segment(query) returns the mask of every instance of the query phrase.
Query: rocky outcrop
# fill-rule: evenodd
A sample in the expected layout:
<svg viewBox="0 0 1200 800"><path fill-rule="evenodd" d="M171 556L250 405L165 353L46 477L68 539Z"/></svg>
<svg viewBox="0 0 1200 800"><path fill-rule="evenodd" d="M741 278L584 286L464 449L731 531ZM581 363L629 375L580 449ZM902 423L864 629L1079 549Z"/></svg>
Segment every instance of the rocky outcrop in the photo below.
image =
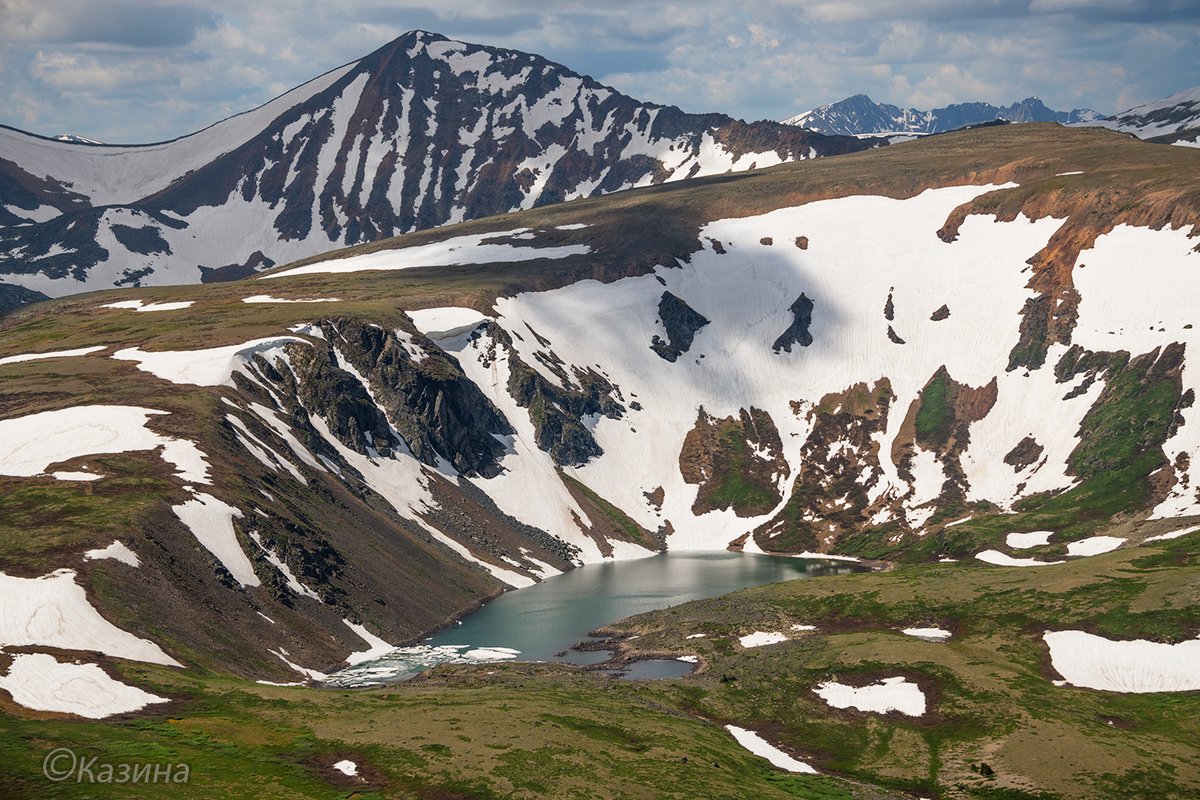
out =
<svg viewBox="0 0 1200 800"><path fill-rule="evenodd" d="M797 344L802 347L808 347L814 340L810 330L815 302L802 293L792 304L789 309L793 316L792 322L788 327L775 341L772 349L777 353L782 350L790 353L793 344Z"/></svg>
<svg viewBox="0 0 1200 800"><path fill-rule="evenodd" d="M782 450L782 443L776 426L768 412L753 408L740 410L738 418L713 418L700 407L695 425L685 438L679 457L680 471L685 481L700 486L692 510L698 515L717 509L732 509L739 517L755 516L768 512L782 500L779 485L791 472Z"/></svg>
<svg viewBox="0 0 1200 800"><path fill-rule="evenodd" d="M46 295L22 287L9 284L0 283L0 316L32 303L39 302L49 299Z"/></svg>
<svg viewBox="0 0 1200 800"><path fill-rule="evenodd" d="M322 326L326 338L355 371L366 379L374 399L386 413L387 419L411 451L426 464L435 465L441 456L463 474L490 477L499 471L499 460L505 449L493 434L506 435L514 432L507 420L465 375L457 361L420 334L413 331L390 332L379 326L348 319L323 321Z"/></svg>
<svg viewBox="0 0 1200 800"><path fill-rule="evenodd" d="M538 447L549 454L559 466L579 466L604 452L584 422L585 417L598 415L616 419L624 415L625 407L620 400L620 391L593 369L573 368L573 378L548 354L544 359L561 380L563 385L556 385L523 360L513 349L511 336L492 321L478 329L475 336L487 334L495 344L496 350L489 358L507 358L509 370L507 390L520 406L527 409L533 426Z"/></svg>
<svg viewBox="0 0 1200 800"><path fill-rule="evenodd" d="M883 474L879 459L891 456L882 452L876 438L886 430L889 411L894 398L890 382L884 377L870 386L862 382L839 392L828 394L805 413L813 426L801 449L803 469L797 477L787 504L778 514L753 532L756 543L767 551L819 551L831 549L842 536L859 532L867 525L870 514L891 502L889 498L881 497L872 505L870 491Z"/></svg>
<svg viewBox="0 0 1200 800"><path fill-rule="evenodd" d="M669 291L664 291L658 304L659 319L668 336L666 340L655 334L649 347L665 361L674 362L691 348L695 333L711 321L693 309L684 301Z"/></svg>

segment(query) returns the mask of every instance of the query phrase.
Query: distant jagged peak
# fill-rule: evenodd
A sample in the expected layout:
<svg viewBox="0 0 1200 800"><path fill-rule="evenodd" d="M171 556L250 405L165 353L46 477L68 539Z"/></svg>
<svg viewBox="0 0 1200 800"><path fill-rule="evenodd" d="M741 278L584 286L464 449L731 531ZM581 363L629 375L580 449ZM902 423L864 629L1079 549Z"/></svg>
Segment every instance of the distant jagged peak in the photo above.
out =
<svg viewBox="0 0 1200 800"><path fill-rule="evenodd" d="M836 102L815 108L785 120L784 124L796 125L818 133L832 135L931 134L1001 120L1016 122L1057 122L1065 124L1099 119L1101 115L1089 109L1074 109L1070 111L1058 111L1048 108L1040 98L1032 96L1006 106L998 106L980 101L961 102L929 110L913 108L904 109L891 104L874 102L868 95L860 93Z"/></svg>

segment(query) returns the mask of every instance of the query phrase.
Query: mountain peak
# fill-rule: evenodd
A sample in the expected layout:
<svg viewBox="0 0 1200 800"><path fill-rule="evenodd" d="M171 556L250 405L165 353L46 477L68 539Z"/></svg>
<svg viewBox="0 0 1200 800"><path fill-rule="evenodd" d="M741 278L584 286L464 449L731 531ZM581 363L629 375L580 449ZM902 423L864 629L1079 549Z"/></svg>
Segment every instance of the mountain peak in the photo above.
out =
<svg viewBox="0 0 1200 800"><path fill-rule="evenodd" d="M1000 120L1015 122L1049 122L1070 123L1099 116L1086 108L1069 111L1056 111L1046 107L1040 98L1031 96L1007 106L997 106L982 102L962 102L931 110L907 109L884 103L877 103L860 93L831 104L819 107L785 120L785 124L797 125L827 135L849 135L897 133L920 134L937 133Z"/></svg>

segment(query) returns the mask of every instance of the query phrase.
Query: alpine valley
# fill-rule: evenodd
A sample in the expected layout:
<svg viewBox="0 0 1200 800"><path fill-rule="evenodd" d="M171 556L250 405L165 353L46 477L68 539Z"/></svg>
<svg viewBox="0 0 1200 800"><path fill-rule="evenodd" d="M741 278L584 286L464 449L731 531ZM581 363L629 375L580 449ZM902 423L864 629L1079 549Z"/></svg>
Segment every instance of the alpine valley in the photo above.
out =
<svg viewBox="0 0 1200 800"><path fill-rule="evenodd" d="M18 797L1187 798L1200 793L1195 721L1200 713L1200 369L1200 152L1097 126L991 125L889 145L641 103L539 57L414 33L253 110L171 143L101 146L0 130L0 269L8 286L0 340L0 795ZM777 583L652 611L599 629L616 669L644 659L685 659L697 667L684 678L627 682L582 666L523 661L500 649L438 666L407 682L357 689L322 687L329 674L413 644L497 597L578 569L670 552L715 550L858 560L859 571ZM48 782L45 758L59 747L109 767L109 780ZM143 784L113 780L113 765L187 764L186 780Z"/></svg>

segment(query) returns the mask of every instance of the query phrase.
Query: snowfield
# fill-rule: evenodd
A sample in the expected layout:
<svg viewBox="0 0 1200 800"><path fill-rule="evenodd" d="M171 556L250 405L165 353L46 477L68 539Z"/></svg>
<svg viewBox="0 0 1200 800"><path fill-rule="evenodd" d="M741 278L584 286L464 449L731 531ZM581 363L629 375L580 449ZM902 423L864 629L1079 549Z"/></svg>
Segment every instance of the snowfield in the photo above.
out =
<svg viewBox="0 0 1200 800"><path fill-rule="evenodd" d="M1047 545L1053 533L1052 531L1034 531L1026 533L1011 533L1007 534L1005 542L1008 547L1012 549L1026 549L1034 547Z"/></svg>
<svg viewBox="0 0 1200 800"><path fill-rule="evenodd" d="M17 355L0 358L0 366L39 360L82 356L106 349L106 345L93 346L66 350Z"/></svg>
<svg viewBox="0 0 1200 800"><path fill-rule="evenodd" d="M195 301L183 301L145 304L141 299L121 301L100 306L100 308L133 310L139 312L159 312L185 309L193 305Z"/></svg>
<svg viewBox="0 0 1200 800"><path fill-rule="evenodd" d="M115 541L105 548L88 550L84 553L85 559L93 560L112 559L136 568L140 566L140 561L138 557L130 548L120 541Z"/></svg>
<svg viewBox="0 0 1200 800"><path fill-rule="evenodd" d="M1200 639L1173 644L1160 643L1143 640L1117 641L1080 631L1046 632L1043 638L1049 648L1052 666L1071 685L1104 691L1129 693L1180 692L1200 690Z"/></svg>
<svg viewBox="0 0 1200 800"><path fill-rule="evenodd" d="M232 373L241 368L257 353L271 360L271 352L290 342L307 341L292 335L259 339L235 345L187 351L144 351L139 348L126 348L115 352L111 358L136 362L139 369L172 383L202 386L233 386Z"/></svg>
<svg viewBox="0 0 1200 800"><path fill-rule="evenodd" d="M747 750L765 759L774 766L787 771L797 773L816 774L817 770L808 764L794 758L768 742L755 732L732 725L726 725L725 729L733 736L735 740Z"/></svg>
<svg viewBox="0 0 1200 800"><path fill-rule="evenodd" d="M770 632L754 631L756 632L739 637L739 642L743 648L752 648L776 644L781 642L788 641L788 637L784 634L780 632Z"/></svg>
<svg viewBox="0 0 1200 800"><path fill-rule="evenodd" d="M323 261L261 276L260 280L312 274L402 270L420 267L455 266L470 264L509 263L540 259L557 259L590 253L590 247L586 245L570 245L550 247L534 247L505 243L496 243L490 240L517 238L529 232L528 228L454 237L442 242L378 251L361 255Z"/></svg>
<svg viewBox="0 0 1200 800"><path fill-rule="evenodd" d="M38 413L0 421L0 474L23 477L42 475L51 465L83 456L160 449L162 458L176 467L179 477L185 482L208 483L208 468L205 455L192 442L163 436L148 429L147 422L151 416L164 415L169 412L131 406L88 405ZM99 476L76 473L54 473L57 478L72 480L92 480Z"/></svg>
<svg viewBox="0 0 1200 800"><path fill-rule="evenodd" d="M183 666L169 656L157 645L118 628L103 618L87 599L84 589L75 582L75 570L61 569L50 574L34 578L13 577L0 572L0 646L45 646L73 650L98 651L114 657L172 666Z"/></svg>
<svg viewBox="0 0 1200 800"><path fill-rule="evenodd" d="M823 683L813 690L818 695L830 706L838 709L853 708L861 711L884 714L893 711L916 717L922 716L926 709L926 699L920 688L902 676L885 679L881 682L860 687L851 686L832 681Z"/></svg>
<svg viewBox="0 0 1200 800"><path fill-rule="evenodd" d="M261 583L239 542L232 523L233 518L243 516L241 511L210 495L197 493L193 499L172 507L175 514L191 531L199 543L217 559L240 585L247 587L257 586Z"/></svg>
<svg viewBox="0 0 1200 800"><path fill-rule="evenodd" d="M59 662L52 655L40 654L15 654L8 673L0 677L0 688L9 692L16 703L31 709L71 714L91 719L98 719L139 710L150 704L168 702L167 698L160 697L117 681L95 664L74 664Z"/></svg>

